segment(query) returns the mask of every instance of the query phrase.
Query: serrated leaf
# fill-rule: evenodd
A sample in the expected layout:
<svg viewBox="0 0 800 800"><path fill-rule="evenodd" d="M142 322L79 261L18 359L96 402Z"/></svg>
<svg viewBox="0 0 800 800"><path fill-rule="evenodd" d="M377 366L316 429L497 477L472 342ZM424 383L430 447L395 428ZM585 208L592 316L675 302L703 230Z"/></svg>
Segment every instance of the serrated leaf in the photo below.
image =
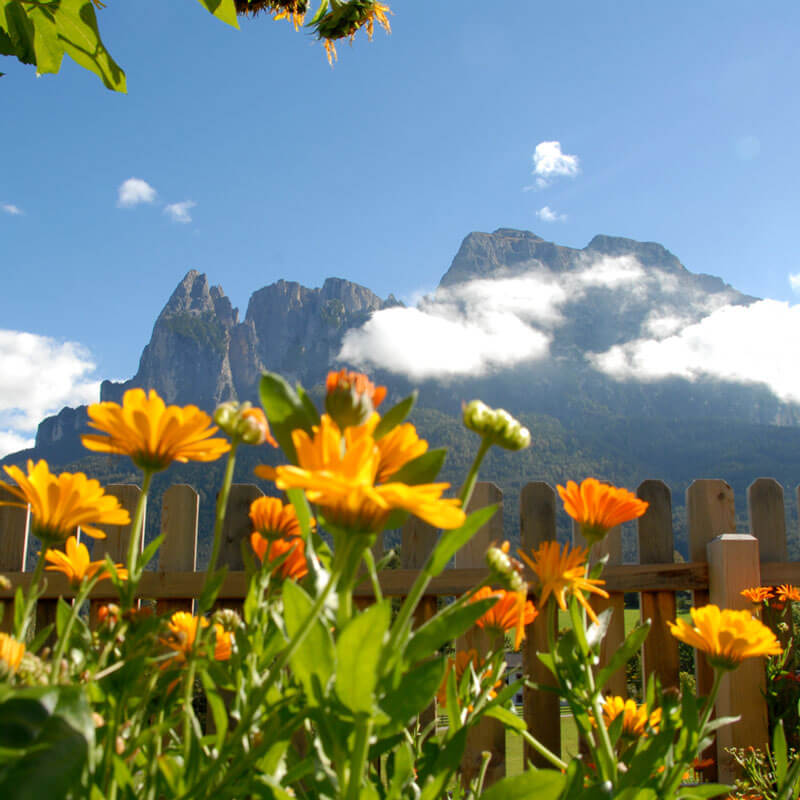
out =
<svg viewBox="0 0 800 800"><path fill-rule="evenodd" d="M335 682L337 695L342 703L354 713L371 712L374 702L374 694L378 676L378 667L383 647L383 641L391 619L391 603L387 600L380 603L376 603L350 620L341 631L336 646L337 670Z"/></svg>
<svg viewBox="0 0 800 800"><path fill-rule="evenodd" d="M429 576L434 577L438 575L443 571L454 554L470 540L480 528L488 522L497 510L497 505L490 505L471 513L460 528L443 532L432 554L431 560L425 571Z"/></svg>
<svg viewBox="0 0 800 800"><path fill-rule="evenodd" d="M404 421L412 409L416 402L418 392L415 390L412 394L402 400L385 413L376 427L373 433L373 437L376 441L380 439Z"/></svg>

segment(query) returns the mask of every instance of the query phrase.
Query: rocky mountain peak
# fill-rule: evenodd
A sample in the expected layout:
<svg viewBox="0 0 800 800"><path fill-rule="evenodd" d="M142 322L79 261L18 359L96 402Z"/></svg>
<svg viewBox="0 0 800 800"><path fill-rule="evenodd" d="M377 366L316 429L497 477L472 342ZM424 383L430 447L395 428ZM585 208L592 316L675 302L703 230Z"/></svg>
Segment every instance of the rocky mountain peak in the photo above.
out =
<svg viewBox="0 0 800 800"><path fill-rule="evenodd" d="M644 267L657 267L665 271L683 274L688 272L675 255L658 243L652 242L641 242L623 237L600 235L595 235L583 251L590 254L598 254L616 257L630 255L635 256Z"/></svg>

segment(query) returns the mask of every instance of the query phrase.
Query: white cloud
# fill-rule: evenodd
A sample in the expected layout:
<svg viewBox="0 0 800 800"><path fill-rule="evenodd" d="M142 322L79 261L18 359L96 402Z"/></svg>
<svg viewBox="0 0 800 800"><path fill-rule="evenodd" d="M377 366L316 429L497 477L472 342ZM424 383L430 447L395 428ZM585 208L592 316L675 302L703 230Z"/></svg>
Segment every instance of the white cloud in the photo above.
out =
<svg viewBox="0 0 800 800"><path fill-rule="evenodd" d="M0 458L10 454L24 449L28 449L34 447L35 439L22 436L12 431L0 431Z"/></svg>
<svg viewBox="0 0 800 800"><path fill-rule="evenodd" d="M637 284L645 278L646 274L639 261L634 257L630 256L610 257L605 256L591 261L583 269L576 273L576 279L585 286L616 288L629 284Z"/></svg>
<svg viewBox="0 0 800 800"><path fill-rule="evenodd" d="M549 206L545 205L536 212L536 216L541 220L548 223L555 222L561 222L566 221L567 217L566 214L559 214L551 209Z"/></svg>
<svg viewBox="0 0 800 800"><path fill-rule="evenodd" d="M60 342L51 338L30 333L10 330L0 330L0 430L9 442L9 436L16 436L28 442L42 418L59 411L63 407L98 401L100 381L93 377L95 366L90 353L77 342Z"/></svg>
<svg viewBox="0 0 800 800"><path fill-rule="evenodd" d="M800 272L792 274L788 276L791 287L795 292L800 292Z"/></svg>
<svg viewBox="0 0 800 800"><path fill-rule="evenodd" d="M741 383L764 383L783 401L800 402L800 371L791 368L800 355L800 306L770 299L758 301L747 306L727 305L661 339L641 339L613 347L607 351L589 357L595 367L617 378L650 381L673 376L685 378L691 381L706 377Z"/></svg>
<svg viewBox="0 0 800 800"><path fill-rule="evenodd" d="M536 178L536 184L538 188L543 188L550 184L552 178L561 176L574 177L580 172L579 156L562 153L560 141L544 141L537 144L533 156L534 167L533 174Z"/></svg>
<svg viewBox="0 0 800 800"><path fill-rule="evenodd" d="M193 220L189 211L197 205L194 201L188 200L167 205L164 209L164 213L168 215L173 221L181 223L189 223Z"/></svg>
<svg viewBox="0 0 800 800"><path fill-rule="evenodd" d="M10 215L22 215L24 212L17 206L13 204L8 203L0 204L0 208L6 213Z"/></svg>
<svg viewBox="0 0 800 800"><path fill-rule="evenodd" d="M133 207L140 204L147 203L152 203L155 201L157 194L156 190L144 180L137 178L129 178L122 183L118 188L118 207Z"/></svg>

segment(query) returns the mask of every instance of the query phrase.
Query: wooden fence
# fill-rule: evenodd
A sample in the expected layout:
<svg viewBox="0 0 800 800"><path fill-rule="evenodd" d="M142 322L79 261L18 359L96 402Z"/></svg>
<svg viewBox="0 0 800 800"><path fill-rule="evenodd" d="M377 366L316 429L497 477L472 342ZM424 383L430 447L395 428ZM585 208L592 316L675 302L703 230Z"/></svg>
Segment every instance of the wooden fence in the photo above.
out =
<svg viewBox="0 0 800 800"><path fill-rule="evenodd" d="M670 489L661 481L645 480L636 493L651 504L638 523L639 564L622 564L621 529L612 530L602 546L609 558L604 577L611 598L596 604L598 609L612 605L615 611L603 651L603 660L616 650L624 635L623 593L639 593L642 618L652 619L652 628L642 650L643 678L655 672L665 688L679 685L678 645L666 625L676 617L676 591L693 591L695 606L711 602L726 608L750 608L740 589L756 585L800 584L800 562L788 562L783 489L774 479L760 478L748 488L749 532L737 535L733 491L723 480L697 480L685 491L690 562L675 563ZM160 610L190 609L203 583L204 573L196 571L199 497L192 487L177 484L164 492L161 523L165 537L159 553L157 569L144 575L139 588L142 597L157 599ZM763 661L751 659L725 678L717 704L717 715L741 714L741 721L720 731L716 745L720 779L730 780L734 768L723 748L733 746L763 745L767 740ZM459 595L487 576L483 553L490 542L503 540L502 513L498 513L456 557L455 566L434 579L418 610L419 623L434 614L438 597ZM240 548L242 539L250 535L249 506L262 492L253 485L235 485L232 489L219 562L230 568L219 594L221 601L239 602L245 597L246 583ZM385 595L404 596L437 539L438 532L413 517L403 526L399 569L385 570L379 578ZM535 481L524 486L520 495L520 535L522 548L529 552L543 541L556 539L557 495L551 486ZM9 599L17 585L27 586L28 514L24 509L0 506L0 572L11 580L12 590L0 590L0 598ZM529 730L555 753L561 752L561 718L557 695L525 689L523 711ZM488 719L471 737L463 767L468 773L477 769L483 750L492 752L490 781L505 773L505 740L498 722ZM552 678L535 655L546 648L546 618L542 613L529 628L523 647L523 667L536 683L547 684ZM93 559L108 553L114 560L125 561L127 527L106 526L107 539L93 542ZM71 594L66 577L52 572L38 614L38 625L52 620L57 596ZM502 493L492 483L478 483L470 509L502 501ZM140 492L137 486L119 485L106 487L132 514ZM708 692L711 676L703 658L697 660L698 691ZM611 692L626 694L624 670L612 678ZM110 582L100 583L93 594L96 601L114 594ZM365 584L358 592L367 603L372 592ZM467 644L484 648L488 644L475 636ZM524 755L539 763L532 750Z"/></svg>

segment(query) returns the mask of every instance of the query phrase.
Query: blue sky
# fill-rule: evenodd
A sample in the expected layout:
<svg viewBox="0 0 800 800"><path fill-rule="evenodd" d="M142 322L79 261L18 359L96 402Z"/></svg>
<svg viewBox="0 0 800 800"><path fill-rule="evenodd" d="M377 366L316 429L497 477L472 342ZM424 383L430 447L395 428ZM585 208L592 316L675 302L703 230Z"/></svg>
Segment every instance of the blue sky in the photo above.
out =
<svg viewBox="0 0 800 800"><path fill-rule="evenodd" d="M197 268L223 287L243 316L250 292L282 277L316 287L328 276L344 277L408 300L435 287L467 232L508 227L528 229L562 244L582 247L598 232L663 243L691 270L719 275L743 292L796 304L790 276L800 272L796 253L800 51L795 47L800 11L794 3L704 2L700 4L559 2L393 2L392 33L339 46L339 62L329 69L321 46L283 21L244 20L238 32L210 17L193 0L112 2L98 14L106 45L128 74L128 96L107 92L96 78L66 60L61 75L36 78L32 69L3 58L0 195L3 290L0 294L0 440L5 430L6 449L30 437L36 416L88 397L98 379L131 377L158 312L186 270ZM533 173L537 144L558 142L558 157L542 189ZM133 177L155 190L149 201L120 206L120 186Z"/></svg>

